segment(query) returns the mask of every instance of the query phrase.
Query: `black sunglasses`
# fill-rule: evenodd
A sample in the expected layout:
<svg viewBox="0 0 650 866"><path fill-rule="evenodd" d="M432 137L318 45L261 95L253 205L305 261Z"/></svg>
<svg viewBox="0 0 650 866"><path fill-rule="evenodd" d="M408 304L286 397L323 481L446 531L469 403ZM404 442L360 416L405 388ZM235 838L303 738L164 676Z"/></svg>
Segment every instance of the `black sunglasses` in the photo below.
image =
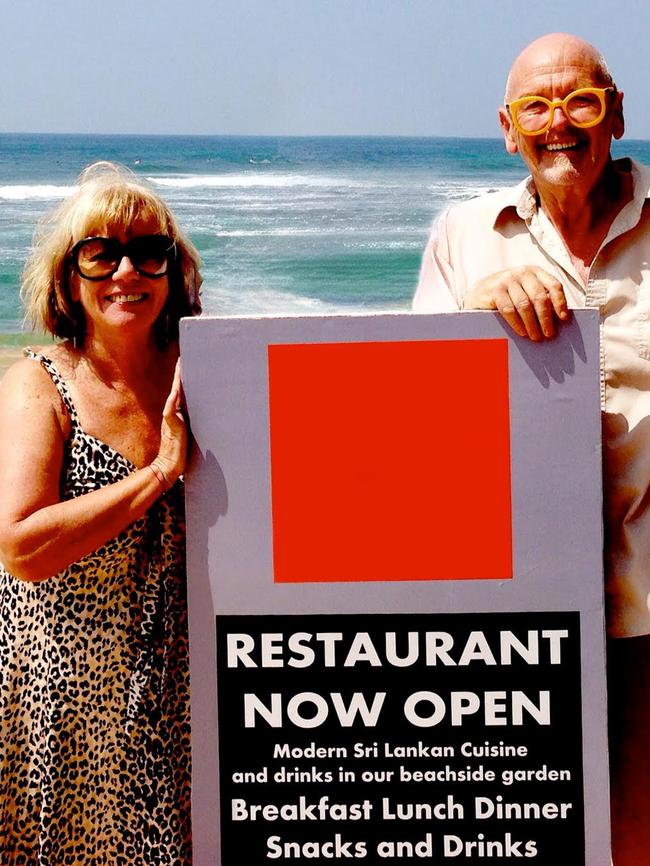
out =
<svg viewBox="0 0 650 866"><path fill-rule="evenodd" d="M120 263L124 257L128 258L136 271L141 275L150 279L157 279L167 275L170 263L176 259L176 244L170 237L162 235L141 235L133 238L123 244L115 238L101 237L88 237L76 242L70 253L70 259L74 268L83 278L93 281L99 281L110 277L118 270Z"/></svg>

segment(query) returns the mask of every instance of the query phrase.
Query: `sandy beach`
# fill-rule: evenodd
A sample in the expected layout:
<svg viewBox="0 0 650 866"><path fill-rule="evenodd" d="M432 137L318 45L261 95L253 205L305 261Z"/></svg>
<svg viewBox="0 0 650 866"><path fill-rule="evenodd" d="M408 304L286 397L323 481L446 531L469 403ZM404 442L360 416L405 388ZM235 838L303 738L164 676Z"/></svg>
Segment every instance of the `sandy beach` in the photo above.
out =
<svg viewBox="0 0 650 866"><path fill-rule="evenodd" d="M0 377L1 379L8 367L22 356L22 350L16 346L9 347L0 347Z"/></svg>
<svg viewBox="0 0 650 866"><path fill-rule="evenodd" d="M51 342L51 338L43 334L38 334L22 332L14 334L3 334L0 338L0 380L10 365L22 357L23 348L27 346L42 346Z"/></svg>

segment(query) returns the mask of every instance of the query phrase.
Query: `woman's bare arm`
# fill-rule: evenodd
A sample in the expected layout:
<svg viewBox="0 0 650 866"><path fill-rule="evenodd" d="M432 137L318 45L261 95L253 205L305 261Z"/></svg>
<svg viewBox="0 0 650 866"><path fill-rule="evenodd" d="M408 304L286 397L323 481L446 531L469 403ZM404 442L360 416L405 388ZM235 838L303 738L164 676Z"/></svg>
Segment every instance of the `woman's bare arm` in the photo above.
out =
<svg viewBox="0 0 650 866"><path fill-rule="evenodd" d="M160 449L152 464L115 483L71 500L61 501L59 489L67 425L58 394L47 374L39 365L27 360L14 365L5 375L0 385L0 559L11 574L22 579L36 581L49 577L91 552L142 516L168 486L174 483L184 469L187 446L186 426L180 407L180 380L178 370L163 413Z"/></svg>

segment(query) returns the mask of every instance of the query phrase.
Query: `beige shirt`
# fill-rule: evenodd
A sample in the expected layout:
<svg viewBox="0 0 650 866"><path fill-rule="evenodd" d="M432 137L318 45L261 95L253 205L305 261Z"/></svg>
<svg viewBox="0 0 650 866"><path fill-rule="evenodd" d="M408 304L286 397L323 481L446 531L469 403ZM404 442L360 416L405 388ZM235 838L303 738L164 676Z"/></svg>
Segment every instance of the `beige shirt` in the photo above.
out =
<svg viewBox="0 0 650 866"><path fill-rule="evenodd" d="M477 198L452 208L439 217L426 247L413 307L416 312L444 312L462 309L466 291L482 278L504 269L527 265L539 265L561 281L571 308L593 307L600 309L601 335L601 389L605 485L605 564L609 630L614 637L650 634L650 174L650 170L628 159L618 164L632 172L634 193L632 200L619 212L590 268L587 286L583 286L559 235L537 203L531 178L514 188Z"/></svg>

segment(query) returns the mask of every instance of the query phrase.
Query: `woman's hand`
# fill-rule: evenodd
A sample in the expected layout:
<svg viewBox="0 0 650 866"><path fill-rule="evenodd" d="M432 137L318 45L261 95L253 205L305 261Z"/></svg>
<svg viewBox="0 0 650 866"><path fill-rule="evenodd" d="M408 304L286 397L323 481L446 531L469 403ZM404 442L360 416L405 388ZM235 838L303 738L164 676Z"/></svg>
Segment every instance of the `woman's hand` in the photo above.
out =
<svg viewBox="0 0 650 866"><path fill-rule="evenodd" d="M183 472L185 468L187 458L188 442L187 424L183 409L183 395L180 362L180 358L176 365L172 386L163 410L160 445L158 453L152 462L151 467L158 478L166 487L171 487Z"/></svg>

